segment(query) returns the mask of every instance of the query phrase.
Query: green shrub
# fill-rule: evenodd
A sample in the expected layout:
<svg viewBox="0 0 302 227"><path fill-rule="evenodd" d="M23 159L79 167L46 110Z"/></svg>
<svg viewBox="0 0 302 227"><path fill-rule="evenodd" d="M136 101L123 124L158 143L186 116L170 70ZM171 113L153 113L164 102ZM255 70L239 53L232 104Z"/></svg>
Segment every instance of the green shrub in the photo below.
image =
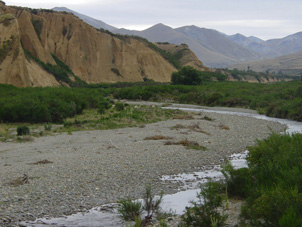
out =
<svg viewBox="0 0 302 227"><path fill-rule="evenodd" d="M130 199L123 199L118 202L119 204L118 211L121 215L121 219L125 220L126 221L134 221L139 219L143 212L143 207L141 202L139 201L133 201Z"/></svg>
<svg viewBox="0 0 302 227"><path fill-rule="evenodd" d="M178 72L173 72L171 78L171 80L172 84L176 85L180 84L185 85L199 85L205 81L209 80L208 76L201 73L203 72L197 70L190 66L184 66L186 67L182 67Z"/></svg>
<svg viewBox="0 0 302 227"><path fill-rule="evenodd" d="M48 124L46 124L45 123L44 128L46 131L50 131L52 129L52 125Z"/></svg>
<svg viewBox="0 0 302 227"><path fill-rule="evenodd" d="M43 21L39 19L35 20L32 20L32 23L36 33L39 39L41 39L40 35L41 35L42 30L43 26Z"/></svg>
<svg viewBox="0 0 302 227"><path fill-rule="evenodd" d="M25 126L20 126L18 127L17 128L17 134L18 136L27 135L31 132L30 131L29 127Z"/></svg>
<svg viewBox="0 0 302 227"><path fill-rule="evenodd" d="M147 226L151 222L153 215L159 213L160 211L160 206L162 202L163 197L163 193L162 192L158 199L152 194L151 186L147 186L146 188L146 192L144 198L144 204L141 203L143 202L137 201L133 201L130 199L123 199L119 201L119 206L118 211L121 215L121 219L128 221L136 221L136 224L141 224L137 226ZM143 213L144 210L146 213L146 215L142 221L140 217Z"/></svg>
<svg viewBox="0 0 302 227"><path fill-rule="evenodd" d="M85 108L98 108L98 100L103 99L102 91L94 89L64 88L16 88L8 86L2 86L0 90L0 121L7 122L19 122L42 123L48 122L51 123L63 123L65 118L74 116L77 114L81 114Z"/></svg>
<svg viewBox="0 0 302 227"><path fill-rule="evenodd" d="M237 196L243 198L244 198L249 195L250 192L252 188L253 183L251 175L250 170L247 168L234 169L230 164L226 164L223 168L222 172L225 177L227 189L228 189L228 194L232 196Z"/></svg>
<svg viewBox="0 0 302 227"><path fill-rule="evenodd" d="M238 170L228 167L226 169L227 184L229 192L246 198L246 204L243 206L241 215L253 226L302 226L302 160L302 134L284 135L275 134L262 141L258 141L257 145L249 148L250 153L247 159L248 161L249 169L244 168Z"/></svg>
<svg viewBox="0 0 302 227"><path fill-rule="evenodd" d="M145 219L147 223L152 220L153 215L158 212L160 211L160 206L162 202L163 198L163 191L161 194L159 197L160 198L155 198L155 197L152 193L151 187L150 185L146 187L146 191L144 199L144 208L147 213Z"/></svg>
<svg viewBox="0 0 302 227"><path fill-rule="evenodd" d="M124 103L118 102L115 103L115 108L117 111L121 111L124 110L125 106Z"/></svg>
<svg viewBox="0 0 302 227"><path fill-rule="evenodd" d="M216 227L224 226L228 215L221 211L221 208L223 211L223 198L221 194L222 189L220 183L214 182L209 182L204 185L201 185L201 192L197 195L198 201L196 202L191 202L194 207L186 207L186 212L182 217L182 221L185 226L194 226L198 227L203 226L218 226Z"/></svg>

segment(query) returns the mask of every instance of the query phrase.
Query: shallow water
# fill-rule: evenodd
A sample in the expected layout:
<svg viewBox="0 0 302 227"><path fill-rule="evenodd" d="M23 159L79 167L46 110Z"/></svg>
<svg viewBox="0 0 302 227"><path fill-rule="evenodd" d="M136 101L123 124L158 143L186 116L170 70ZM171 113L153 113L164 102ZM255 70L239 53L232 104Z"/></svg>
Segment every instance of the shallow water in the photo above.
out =
<svg viewBox="0 0 302 227"><path fill-rule="evenodd" d="M204 183L210 180L219 180L223 178L220 166L213 166L209 167L206 167L204 171L187 174L180 174L168 176L162 176L162 181L180 182L184 185L179 188L180 192L170 195L164 195L162 206L163 211L169 212L171 211L177 214L183 214L186 206L190 206L190 201L196 200L196 196L199 191L199 187L200 183ZM79 213L61 218L43 219L38 219L32 222L22 222L22 226L32 226L36 227L51 226L64 226L68 227L77 226L105 226L103 227L125 226L129 225L121 221L117 212L113 205L105 205L100 207L92 209L84 213ZM263 115L248 113L204 109L184 108L164 107L168 109L178 109L186 111L209 112L251 117L259 119L278 122L287 125L286 133L302 133L302 122L297 122L289 120L268 117ZM234 154L229 157L231 164L236 168L240 168L247 167L246 156L247 158L248 150L241 154Z"/></svg>
<svg viewBox="0 0 302 227"><path fill-rule="evenodd" d="M277 118L274 118L263 115L250 113L237 112L227 111L214 110L206 109L183 108L165 107L163 108L168 109L177 109L187 111L205 112L214 113L226 114L233 115L250 117L254 118L259 119L277 122L287 125L288 128L287 128L286 132L290 134L293 133L302 133L302 122L300 122L289 120Z"/></svg>

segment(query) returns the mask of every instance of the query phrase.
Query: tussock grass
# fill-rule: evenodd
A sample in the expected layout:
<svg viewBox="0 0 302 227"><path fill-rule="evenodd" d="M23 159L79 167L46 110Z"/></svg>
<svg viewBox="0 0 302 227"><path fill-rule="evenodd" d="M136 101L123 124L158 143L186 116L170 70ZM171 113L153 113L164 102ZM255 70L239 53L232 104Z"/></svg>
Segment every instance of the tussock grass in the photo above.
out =
<svg viewBox="0 0 302 227"><path fill-rule="evenodd" d="M53 162L46 159L44 160L38 161L33 163L29 163L29 164L34 165L47 164L53 163Z"/></svg>
<svg viewBox="0 0 302 227"><path fill-rule="evenodd" d="M191 141L187 139L182 139L184 140L181 140L177 142L168 141L163 145L181 145L187 148L188 149L202 150L206 150L206 147L205 147L194 141Z"/></svg>
<svg viewBox="0 0 302 227"><path fill-rule="evenodd" d="M175 115L173 119L186 120L191 120L195 118L191 115L176 115L176 117Z"/></svg>
<svg viewBox="0 0 302 227"><path fill-rule="evenodd" d="M201 129L199 125L198 124L194 124L187 126L180 124L178 124L174 126L170 129L177 129L175 130L184 129L188 129L195 132L203 133L209 135L210 135L209 133Z"/></svg>
<svg viewBox="0 0 302 227"><path fill-rule="evenodd" d="M193 131L203 133L209 135L211 135L209 133L201 129L199 125L198 124L194 124L187 127L187 128Z"/></svg>
<svg viewBox="0 0 302 227"><path fill-rule="evenodd" d="M187 127L181 124L177 124L174 126L170 128L172 129L176 129L176 130L180 129L184 129Z"/></svg>
<svg viewBox="0 0 302 227"><path fill-rule="evenodd" d="M210 121L214 121L214 119L210 117L206 116L202 117L204 118L200 118L203 120Z"/></svg>
<svg viewBox="0 0 302 227"><path fill-rule="evenodd" d="M143 106L125 105L123 110L117 110L113 107L107 110L102 114L101 114L95 109L84 110L83 113L72 118L67 118L64 123L64 127L59 130L63 132L69 128L73 131L86 130L99 130L120 128L129 127L145 127L146 124L152 123L165 120L172 119L175 115L179 114L179 110L162 109L158 107L147 106Z"/></svg>
<svg viewBox="0 0 302 227"><path fill-rule="evenodd" d="M219 127L220 129L225 130L230 130L230 127L222 124L220 124Z"/></svg>
<svg viewBox="0 0 302 227"><path fill-rule="evenodd" d="M147 137L143 140L163 140L167 139L168 140L173 138L171 137L164 136L162 135L157 135L153 136Z"/></svg>

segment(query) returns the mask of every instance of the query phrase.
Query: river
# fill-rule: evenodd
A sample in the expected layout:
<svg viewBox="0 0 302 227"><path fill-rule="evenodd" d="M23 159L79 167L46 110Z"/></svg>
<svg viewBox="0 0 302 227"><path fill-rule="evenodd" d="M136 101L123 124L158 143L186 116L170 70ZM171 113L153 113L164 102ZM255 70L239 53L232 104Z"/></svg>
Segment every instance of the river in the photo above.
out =
<svg viewBox="0 0 302 227"><path fill-rule="evenodd" d="M171 176L162 176L162 181L182 181L184 185L179 192L171 195L165 195L163 200L162 209L167 212L172 211L179 215L183 214L186 206L190 206L190 201L196 199L196 195L199 191L199 184L207 182L210 179L220 179L223 177L220 166L215 166L200 172L196 172L189 174L179 174ZM45 226L64 226L68 227L79 226L96 226L100 227L129 226L129 225L121 221L114 205L108 204L103 206L92 209L84 213L83 212L60 218L54 218L48 219L44 218L31 222L22 222L21 225L26 226L42 227ZM265 120L278 122L287 125L286 133L302 133L302 122L299 122L288 120L268 117L263 115L253 113L252 111L243 111L245 112L227 110L227 108L211 109L203 109L191 107L163 107L167 109L178 109L186 111L207 112L213 112L217 113L251 117ZM247 151L241 154L235 154L229 157L230 161L235 168L240 168L248 166L245 159L248 153Z"/></svg>

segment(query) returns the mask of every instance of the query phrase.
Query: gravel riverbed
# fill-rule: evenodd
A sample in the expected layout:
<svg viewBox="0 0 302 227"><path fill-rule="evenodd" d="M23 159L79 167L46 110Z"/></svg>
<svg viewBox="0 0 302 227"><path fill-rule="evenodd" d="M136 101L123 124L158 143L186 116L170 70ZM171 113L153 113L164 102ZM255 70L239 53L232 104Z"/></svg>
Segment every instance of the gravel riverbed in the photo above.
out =
<svg viewBox="0 0 302 227"><path fill-rule="evenodd" d="M141 128L129 128L99 131L85 131L73 132L72 135L64 134L35 138L33 142L21 143L0 143L0 226L17 226L18 221L33 220L40 217L57 217L89 209L106 203L115 202L121 198L141 198L145 191L145 185L150 183L157 194L162 190L167 194L176 192L179 185L160 181L161 176L196 171L206 165L219 163L233 153L243 152L247 147L255 144L256 139L263 139L267 137L273 132L280 132L285 130L285 126L278 123L239 116L226 115L214 113L191 114L195 119L185 120L177 119L154 123ZM166 141L177 142L186 139L196 142L208 149L202 150L189 149L180 145L164 145ZM6 183L19 177L26 173L29 177L29 183L18 186L10 186ZM161 135L171 138L162 140L145 140L146 137L156 136ZM34 165L33 163L48 159L52 163ZM204 115L215 120L209 121L204 119Z"/></svg>

